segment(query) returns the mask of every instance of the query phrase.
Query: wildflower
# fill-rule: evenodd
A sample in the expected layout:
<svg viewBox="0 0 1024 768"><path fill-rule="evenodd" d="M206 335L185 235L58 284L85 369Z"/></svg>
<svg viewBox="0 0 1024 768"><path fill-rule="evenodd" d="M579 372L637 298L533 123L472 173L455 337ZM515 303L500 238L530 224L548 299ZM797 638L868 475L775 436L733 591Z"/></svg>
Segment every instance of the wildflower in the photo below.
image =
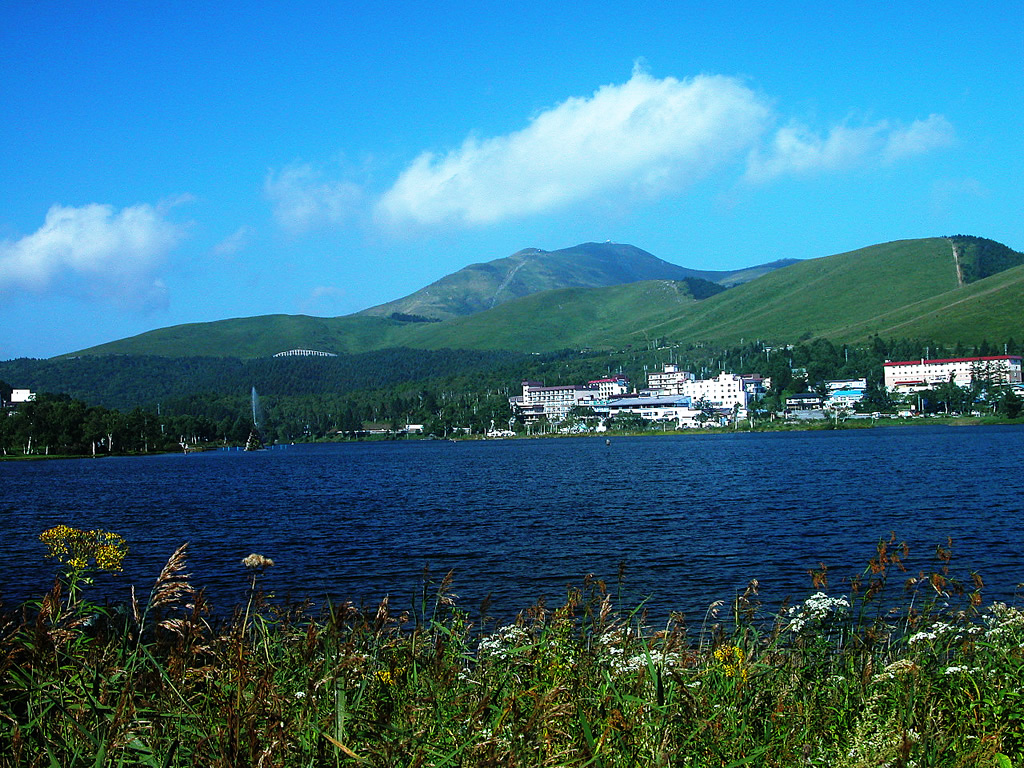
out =
<svg viewBox="0 0 1024 768"><path fill-rule="evenodd" d="M59 525L43 532L39 538L47 547L47 557L57 559L60 563L69 567L71 571L78 573L87 569L91 563L98 570L113 572L121 572L123 561L128 551L125 539L118 534L97 529L85 531L65 525Z"/></svg>
<svg viewBox="0 0 1024 768"><path fill-rule="evenodd" d="M714 657L722 666L723 671L726 677L738 677L745 682L748 677L748 673L744 663L746 658L743 649L737 646L722 646L714 651Z"/></svg>
<svg viewBox="0 0 1024 768"><path fill-rule="evenodd" d="M1004 603L996 602L989 607L990 613L983 617L986 627L984 632L986 639L1002 647L1007 648L1024 644L1024 612L1014 607L1008 606Z"/></svg>
<svg viewBox="0 0 1024 768"><path fill-rule="evenodd" d="M844 615L848 612L851 606L845 595L834 599L823 592L817 592L802 603L791 607L781 615L789 620L785 629L798 633L806 628L819 625L827 619Z"/></svg>
<svg viewBox="0 0 1024 768"><path fill-rule="evenodd" d="M392 686L397 685L399 678L404 672L404 668L400 667L393 671L391 670L380 669L375 672L375 677L382 683L388 686Z"/></svg>
<svg viewBox="0 0 1024 768"><path fill-rule="evenodd" d="M481 656L502 660L506 660L514 656L530 643L530 637L525 628L515 625L498 628L497 632L481 639L478 646Z"/></svg>
<svg viewBox="0 0 1024 768"><path fill-rule="evenodd" d="M651 650L625 658L623 649L611 648L612 657L608 660L612 671L616 676L634 674L648 668L648 663L656 667L670 667L682 663L679 654L655 650Z"/></svg>

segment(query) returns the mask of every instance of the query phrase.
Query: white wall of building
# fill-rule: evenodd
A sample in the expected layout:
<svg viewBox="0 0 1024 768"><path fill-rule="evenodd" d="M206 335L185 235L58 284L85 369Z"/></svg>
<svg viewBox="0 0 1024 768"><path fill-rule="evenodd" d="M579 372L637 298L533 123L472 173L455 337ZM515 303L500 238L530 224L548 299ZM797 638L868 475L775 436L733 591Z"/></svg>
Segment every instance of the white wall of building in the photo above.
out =
<svg viewBox="0 0 1024 768"><path fill-rule="evenodd" d="M1012 384L1021 382L1021 356L1002 355L998 356L942 359L894 362L889 361L884 364L885 387L891 392L908 393L934 388L950 381L951 375L954 385L968 387L974 379L982 376L995 378L999 383Z"/></svg>
<svg viewBox="0 0 1024 768"><path fill-rule="evenodd" d="M705 400L714 407L721 408L732 408L738 405L741 410L747 409L748 396L744 378L738 375L725 372L721 372L718 376L712 379L695 380L683 383L681 394L688 396L695 402Z"/></svg>

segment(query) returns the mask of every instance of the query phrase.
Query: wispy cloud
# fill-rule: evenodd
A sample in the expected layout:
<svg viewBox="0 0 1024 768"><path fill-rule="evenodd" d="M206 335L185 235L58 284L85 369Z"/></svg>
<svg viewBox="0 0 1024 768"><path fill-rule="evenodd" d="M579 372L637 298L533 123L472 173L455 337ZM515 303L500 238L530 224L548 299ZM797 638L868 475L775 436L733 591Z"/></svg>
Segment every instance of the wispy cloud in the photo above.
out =
<svg viewBox="0 0 1024 768"><path fill-rule="evenodd" d="M309 164L291 164L278 172L269 171L264 184L264 194L273 203L274 217L281 226L295 234L322 226L337 226L356 216L363 202L363 191L358 185L347 181L334 181L325 179L323 173Z"/></svg>
<svg viewBox="0 0 1024 768"><path fill-rule="evenodd" d="M91 204L80 207L52 206L47 213L43 224L37 231L18 240L0 242L0 294L27 291L38 293L56 292L152 307L166 302L166 288L157 275L167 256L185 235L184 227L166 219L168 208L181 200L158 206L140 204L116 211L111 205Z"/></svg>
<svg viewBox="0 0 1024 768"><path fill-rule="evenodd" d="M817 133L796 121L778 130L765 147L751 150L745 177L748 182L762 183L787 175L806 175L841 170L861 166L875 166L891 163L949 145L953 140L953 128L945 117L932 115L925 120L919 120L906 127L895 126L885 120L867 125L853 126L846 124L834 126L825 134Z"/></svg>
<svg viewBox="0 0 1024 768"><path fill-rule="evenodd" d="M346 294L345 290L334 286L321 285L316 287L305 297L299 303L300 311L306 314L322 314L334 311Z"/></svg>
<svg viewBox="0 0 1024 768"><path fill-rule="evenodd" d="M772 114L766 102L737 79L723 76L700 76L690 80L658 79L636 70L625 84L604 86L587 98L572 98L536 116L525 129L506 135L487 139L468 138L461 147L441 156L424 152L405 170L378 203L378 214L392 224L434 225L438 224L483 225L548 210L614 190L645 195L678 188L747 150L764 130Z"/></svg>
<svg viewBox="0 0 1024 768"><path fill-rule="evenodd" d="M214 246L213 251L215 255L222 256L230 256L246 248L251 240L252 234L251 228L247 226L243 226Z"/></svg>
<svg viewBox="0 0 1024 768"><path fill-rule="evenodd" d="M952 124L943 116L934 114L925 119L916 121L906 128L892 130L888 136L883 151L883 159L887 162L894 162L912 156L953 145L955 134Z"/></svg>

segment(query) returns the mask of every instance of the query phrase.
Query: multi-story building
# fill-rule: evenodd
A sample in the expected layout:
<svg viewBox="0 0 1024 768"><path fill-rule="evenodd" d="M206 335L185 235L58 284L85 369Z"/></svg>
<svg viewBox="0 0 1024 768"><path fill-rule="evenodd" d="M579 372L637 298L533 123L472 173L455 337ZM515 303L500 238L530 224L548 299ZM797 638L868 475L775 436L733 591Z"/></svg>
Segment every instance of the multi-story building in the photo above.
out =
<svg viewBox="0 0 1024 768"><path fill-rule="evenodd" d="M693 408L691 398L673 394L653 397L617 397L604 404L608 416L612 417L626 413L635 414L646 420L661 421L675 421L677 428L696 426L700 424L698 417L702 414L701 410Z"/></svg>
<svg viewBox="0 0 1024 768"><path fill-rule="evenodd" d="M696 377L693 373L686 371L680 371L677 365L671 364L665 364L661 372L649 372L647 376L649 389L656 390L665 395L676 395L683 394L682 389L684 383L695 381Z"/></svg>
<svg viewBox="0 0 1024 768"><path fill-rule="evenodd" d="M888 360L884 364L884 379L886 388L893 393L905 394L933 388L952 380L957 386L966 387L976 380L986 380L1001 384L1016 384L1022 382L1022 357L1013 355L973 357L893 362Z"/></svg>
<svg viewBox="0 0 1024 768"><path fill-rule="evenodd" d="M629 389L629 383L627 378L623 376L612 377L589 381L587 387L596 387L599 399L605 400L611 397L622 395L628 393Z"/></svg>
<svg viewBox="0 0 1024 768"><path fill-rule="evenodd" d="M522 381L522 395L509 398L510 406L528 421L534 421L543 416L552 421L559 421L565 418L574 406L591 404L600 396L597 386L564 385L560 386L544 386L541 382Z"/></svg>
<svg viewBox="0 0 1024 768"><path fill-rule="evenodd" d="M677 365L666 364L661 372L648 373L648 388L658 391L660 395L680 395L690 397L693 402L704 401L717 408L731 409L738 405L741 410L745 410L750 399L764 394L763 381L759 375L739 375L722 372L714 379L697 379L693 373L679 370Z"/></svg>
<svg viewBox="0 0 1024 768"><path fill-rule="evenodd" d="M865 378L845 380L834 380L826 382L827 394L824 405L832 409L843 408L852 408L864 399L867 382Z"/></svg>
<svg viewBox="0 0 1024 768"><path fill-rule="evenodd" d="M748 397L746 382L742 376L725 372L721 372L718 376L712 379L702 379L686 382L682 388L682 394L689 396L694 402L705 401L712 406L717 408L730 409L738 406L741 411L747 409Z"/></svg>

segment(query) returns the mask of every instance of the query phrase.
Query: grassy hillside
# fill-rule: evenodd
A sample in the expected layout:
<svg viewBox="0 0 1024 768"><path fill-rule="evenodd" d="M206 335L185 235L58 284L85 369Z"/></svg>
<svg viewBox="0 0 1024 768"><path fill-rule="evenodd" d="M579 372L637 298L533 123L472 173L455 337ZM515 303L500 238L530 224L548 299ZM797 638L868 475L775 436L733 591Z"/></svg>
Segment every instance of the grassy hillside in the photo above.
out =
<svg viewBox="0 0 1024 768"><path fill-rule="evenodd" d="M753 278L778 267L779 262L731 272L704 272L681 267L662 260L634 246L614 243L585 243L569 248L549 252L533 248L520 251L508 257L469 266L443 278L404 298L364 310L362 315L389 316L394 312L430 318L449 319L489 310L507 301L547 291L565 288L602 287L651 280L681 280L696 278L709 281L703 292L708 296L722 288L717 283L724 285Z"/></svg>
<svg viewBox="0 0 1024 768"><path fill-rule="evenodd" d="M755 337L785 344L808 335L829 337L839 341L859 341L877 333L885 337L921 337L938 341L975 343L1024 336L1024 267L1017 267L964 286L958 284L950 239L937 238L894 242L794 264L701 301L693 301L678 285L665 281L595 289L557 291L517 300L480 315L433 326L415 340L432 348L463 342L475 348L512 348L524 351L541 351L563 347L606 347L641 346L656 338L682 342L705 341L728 344Z"/></svg>
<svg viewBox="0 0 1024 768"><path fill-rule="evenodd" d="M513 349L526 352L537 352L568 348L618 348L633 335L643 335L643 329L661 322L668 316L687 311L700 302L694 297L689 282L664 280L635 283L604 288L573 288L551 291L511 301L485 313L420 328L415 340L416 345L434 349L459 346L476 349Z"/></svg>
<svg viewBox="0 0 1024 768"><path fill-rule="evenodd" d="M900 307L847 329L848 338L854 342L874 333L887 338L901 337L926 338L948 344L964 341L977 342L986 340L995 343L1012 338L1020 340L1024 335L1024 265L976 281L971 284L906 306Z"/></svg>
<svg viewBox="0 0 1024 768"><path fill-rule="evenodd" d="M971 283L1024 264L1024 253L1017 252L1000 243L979 237L957 235L949 239L956 247L956 254L961 267L963 283Z"/></svg>
<svg viewBox="0 0 1024 768"><path fill-rule="evenodd" d="M732 342L753 337L785 341L794 340L805 334L845 338L850 328L902 306L935 296L958 287L950 242L943 238L892 242L795 264L734 288L695 307L693 311L669 319L648 331L668 337Z"/></svg>
<svg viewBox="0 0 1024 768"><path fill-rule="evenodd" d="M173 326L87 349L77 353L81 355L105 354L148 355L172 357L191 356L269 357L279 352L300 348L337 353L354 353L403 345L409 324L385 318L350 316L335 318L320 318L298 315L269 315Z"/></svg>
<svg viewBox="0 0 1024 768"><path fill-rule="evenodd" d="M489 310L434 323L412 322L363 314L334 318L277 315L171 327L86 350L77 354L143 354L175 357L192 355L264 357L296 347L339 353L355 353L397 347L425 349L504 349L533 353L567 348L618 348L644 345L656 338L685 343L699 341L734 343L755 338L786 344L803 337L822 336L841 341L857 341L872 335L927 338L939 341L973 343L1023 337L1024 255L989 240L959 237L896 241L792 264L726 290L695 278L633 282L607 287L576 287L538 293L506 301Z"/></svg>

